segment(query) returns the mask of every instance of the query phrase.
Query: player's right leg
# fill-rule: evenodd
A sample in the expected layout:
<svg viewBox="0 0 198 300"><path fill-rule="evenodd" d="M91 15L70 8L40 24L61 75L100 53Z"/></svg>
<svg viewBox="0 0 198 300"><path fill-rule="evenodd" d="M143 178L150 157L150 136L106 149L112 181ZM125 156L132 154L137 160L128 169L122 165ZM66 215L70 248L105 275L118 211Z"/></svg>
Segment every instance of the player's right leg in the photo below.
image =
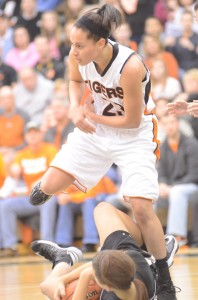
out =
<svg viewBox="0 0 198 300"><path fill-rule="evenodd" d="M112 233L116 231L120 231L121 230L129 233L133 238L136 242L138 246L142 246L143 242L140 231L138 227L129 216L124 213L120 211L109 203L101 202L96 207L94 211L94 217L97 229L99 234L100 239L100 243L102 246L104 242L108 236Z"/></svg>
<svg viewBox="0 0 198 300"><path fill-rule="evenodd" d="M40 205L44 203L51 198L52 195L58 192L65 190L69 185L73 183L75 179L74 178L73 176L57 168L51 167L50 167L43 176L41 181L37 183L30 193L30 203L33 205Z"/></svg>

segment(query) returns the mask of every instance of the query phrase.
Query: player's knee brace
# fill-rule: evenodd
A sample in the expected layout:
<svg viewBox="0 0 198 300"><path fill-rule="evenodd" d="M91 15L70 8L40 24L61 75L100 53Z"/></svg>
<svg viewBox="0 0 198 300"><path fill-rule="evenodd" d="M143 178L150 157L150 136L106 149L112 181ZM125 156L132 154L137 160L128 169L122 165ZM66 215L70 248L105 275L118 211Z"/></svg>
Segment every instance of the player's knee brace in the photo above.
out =
<svg viewBox="0 0 198 300"><path fill-rule="evenodd" d="M43 204L52 197L52 195L48 195L42 192L40 188L41 182L38 182L34 187L31 192L30 194L30 198L29 200L31 204L36 206L37 205L41 205Z"/></svg>

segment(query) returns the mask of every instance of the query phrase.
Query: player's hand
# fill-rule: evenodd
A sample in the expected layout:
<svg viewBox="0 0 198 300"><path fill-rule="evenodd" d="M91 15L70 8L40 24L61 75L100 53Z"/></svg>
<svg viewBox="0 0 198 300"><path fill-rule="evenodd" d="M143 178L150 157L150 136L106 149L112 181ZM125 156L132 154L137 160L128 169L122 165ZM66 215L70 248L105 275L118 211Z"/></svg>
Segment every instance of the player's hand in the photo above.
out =
<svg viewBox="0 0 198 300"><path fill-rule="evenodd" d="M55 289L54 296L54 300L62 300L64 298L65 294L65 285L62 280L59 280L59 281L56 288Z"/></svg>
<svg viewBox="0 0 198 300"><path fill-rule="evenodd" d="M188 103L186 101L180 100L178 100L175 102L167 104L167 108L166 110L170 115L177 116L181 116L186 114L187 113L187 109Z"/></svg>
<svg viewBox="0 0 198 300"><path fill-rule="evenodd" d="M188 114L194 117L198 117L198 100L193 100L193 102L188 104L187 111Z"/></svg>
<svg viewBox="0 0 198 300"><path fill-rule="evenodd" d="M86 114L85 116L84 108L81 106L77 106L79 107L74 107L70 109L70 116L72 120L76 127L77 127L82 131L86 133L89 133L93 134L94 133L96 129L94 125L86 119Z"/></svg>

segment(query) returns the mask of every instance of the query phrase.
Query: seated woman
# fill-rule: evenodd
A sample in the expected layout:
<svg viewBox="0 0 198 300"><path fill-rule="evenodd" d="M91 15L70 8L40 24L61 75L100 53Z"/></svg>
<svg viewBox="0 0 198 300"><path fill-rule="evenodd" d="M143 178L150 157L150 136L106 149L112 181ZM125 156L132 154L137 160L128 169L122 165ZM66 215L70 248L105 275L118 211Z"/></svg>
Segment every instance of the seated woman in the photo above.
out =
<svg viewBox="0 0 198 300"><path fill-rule="evenodd" d="M155 101L163 97L171 101L180 93L182 92L182 87L179 80L173 77L168 75L168 71L166 67L165 62L161 59L156 59L152 62L150 71L151 73L151 87L152 85L151 92L152 96Z"/></svg>
<svg viewBox="0 0 198 300"><path fill-rule="evenodd" d="M72 270L71 266L83 258L80 250L74 247L66 248L61 248L51 242L39 240L33 242L31 246L33 251L49 260L53 263L53 269L51 273L41 285L42 293L51 299L57 300L64 299L66 285L73 280L78 279L78 283L73 296L73 300L86 300L87 289L90 280L93 278L102 289L101 295L98 297L103 300L108 299L114 300L123 299L137 299L142 300L153 299L157 293L156 289L155 266L151 255L141 249L143 242L141 234L138 227L131 219L131 218L108 203L102 202L95 207L94 216L102 247L100 252L97 253L92 262L90 262ZM177 250L177 244L173 236L166 237L167 253L167 259L170 265ZM175 290L169 289L170 299L175 299Z"/></svg>

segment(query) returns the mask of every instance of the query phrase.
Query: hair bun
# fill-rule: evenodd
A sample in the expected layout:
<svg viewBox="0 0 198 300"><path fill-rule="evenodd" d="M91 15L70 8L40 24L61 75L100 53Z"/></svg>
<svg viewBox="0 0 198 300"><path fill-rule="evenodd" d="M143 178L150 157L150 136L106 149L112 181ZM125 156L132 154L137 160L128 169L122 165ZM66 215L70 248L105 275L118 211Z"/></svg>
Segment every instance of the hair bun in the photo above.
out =
<svg viewBox="0 0 198 300"><path fill-rule="evenodd" d="M97 10L97 14L101 15L102 17L104 14L104 12L107 6L106 4L104 5L100 8Z"/></svg>

